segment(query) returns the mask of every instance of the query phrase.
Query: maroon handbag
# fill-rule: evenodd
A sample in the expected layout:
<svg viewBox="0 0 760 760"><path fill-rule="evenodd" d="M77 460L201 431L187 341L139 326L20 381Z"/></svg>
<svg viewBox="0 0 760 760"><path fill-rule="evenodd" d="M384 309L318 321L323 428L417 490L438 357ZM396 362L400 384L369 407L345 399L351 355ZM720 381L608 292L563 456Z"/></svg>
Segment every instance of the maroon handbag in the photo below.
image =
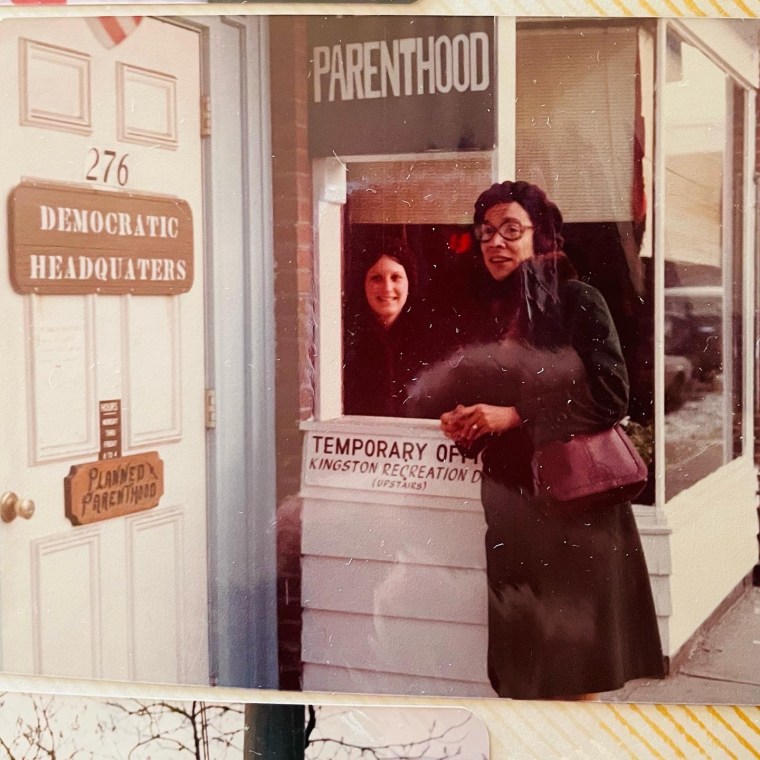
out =
<svg viewBox="0 0 760 760"><path fill-rule="evenodd" d="M632 500L641 493L647 482L648 470L629 437L617 423L613 428L594 433L574 435L567 440L553 440L536 447L532 461L534 484L538 498L566 512L578 512L593 508L604 508Z"/></svg>

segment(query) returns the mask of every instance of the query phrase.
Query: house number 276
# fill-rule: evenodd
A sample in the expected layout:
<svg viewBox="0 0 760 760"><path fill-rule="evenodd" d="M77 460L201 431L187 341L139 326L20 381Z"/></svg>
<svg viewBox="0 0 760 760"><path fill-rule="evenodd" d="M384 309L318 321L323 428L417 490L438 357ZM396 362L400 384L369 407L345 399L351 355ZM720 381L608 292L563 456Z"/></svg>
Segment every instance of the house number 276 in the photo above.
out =
<svg viewBox="0 0 760 760"><path fill-rule="evenodd" d="M108 183L109 181L123 187L128 183L129 172L126 160L129 154L118 155L114 150L99 150L93 147L89 151L89 168L86 175L86 180L90 181Z"/></svg>

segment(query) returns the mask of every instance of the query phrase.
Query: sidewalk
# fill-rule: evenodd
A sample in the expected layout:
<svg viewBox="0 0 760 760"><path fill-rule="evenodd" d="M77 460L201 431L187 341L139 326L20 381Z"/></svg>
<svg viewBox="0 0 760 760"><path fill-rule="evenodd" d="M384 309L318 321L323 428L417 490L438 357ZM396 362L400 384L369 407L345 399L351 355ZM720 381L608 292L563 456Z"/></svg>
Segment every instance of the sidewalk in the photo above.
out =
<svg viewBox="0 0 760 760"><path fill-rule="evenodd" d="M622 689L600 695L600 700L607 702L635 702L760 705L760 588L749 587L713 628L694 641L692 653L677 672L661 680L642 679L630 682Z"/></svg>

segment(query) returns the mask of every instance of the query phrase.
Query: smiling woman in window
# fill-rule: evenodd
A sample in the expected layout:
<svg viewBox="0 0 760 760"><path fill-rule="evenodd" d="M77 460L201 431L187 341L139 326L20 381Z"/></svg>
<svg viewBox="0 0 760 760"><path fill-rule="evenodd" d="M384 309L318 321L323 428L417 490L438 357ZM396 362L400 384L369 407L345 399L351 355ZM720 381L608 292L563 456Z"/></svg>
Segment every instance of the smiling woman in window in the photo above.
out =
<svg viewBox="0 0 760 760"><path fill-rule="evenodd" d="M352 280L344 322L344 414L380 416L403 416L404 386L414 378L421 363L421 310L419 305L418 276L415 258L406 243L400 240L380 240L361 245L354 255Z"/></svg>

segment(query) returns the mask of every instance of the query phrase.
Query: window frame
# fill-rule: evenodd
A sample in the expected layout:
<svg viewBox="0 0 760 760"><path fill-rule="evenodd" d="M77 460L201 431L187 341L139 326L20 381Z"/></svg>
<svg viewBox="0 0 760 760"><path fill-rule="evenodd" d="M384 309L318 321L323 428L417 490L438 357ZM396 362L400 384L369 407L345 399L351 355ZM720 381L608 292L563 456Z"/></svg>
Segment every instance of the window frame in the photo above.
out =
<svg viewBox="0 0 760 760"><path fill-rule="evenodd" d="M720 467L672 497L671 501L690 491L695 486L721 477L724 469L736 462L753 458L754 442L753 402L754 362L753 316L755 305L754 280L755 220L755 173L754 169L756 81L749 79L749 68L724 57L730 48L727 44L720 45L720 38L707 42L704 35L696 33L693 22L670 19L659 19L657 27L655 66L654 230L654 331L655 413L654 420L655 504L659 512L666 505L665 399L665 228L667 213L665 201L664 102L668 35L673 34L700 51L726 75L727 90L733 85L743 91L743 144L742 161L743 175L742 198L742 312L742 411L743 451L738 457L730 456ZM722 256L724 297L727 282L731 282L732 262L732 223L726 219L726 186L724 186L724 211L723 226L729 233L724 238ZM723 324L731 324L731 299L723 297ZM724 394L724 412L730 413L731 398ZM731 355L725 351L732 336L724 334L724 358ZM731 442L726 440L723 445L731 449ZM728 439L731 433L729 428L725 434Z"/></svg>

